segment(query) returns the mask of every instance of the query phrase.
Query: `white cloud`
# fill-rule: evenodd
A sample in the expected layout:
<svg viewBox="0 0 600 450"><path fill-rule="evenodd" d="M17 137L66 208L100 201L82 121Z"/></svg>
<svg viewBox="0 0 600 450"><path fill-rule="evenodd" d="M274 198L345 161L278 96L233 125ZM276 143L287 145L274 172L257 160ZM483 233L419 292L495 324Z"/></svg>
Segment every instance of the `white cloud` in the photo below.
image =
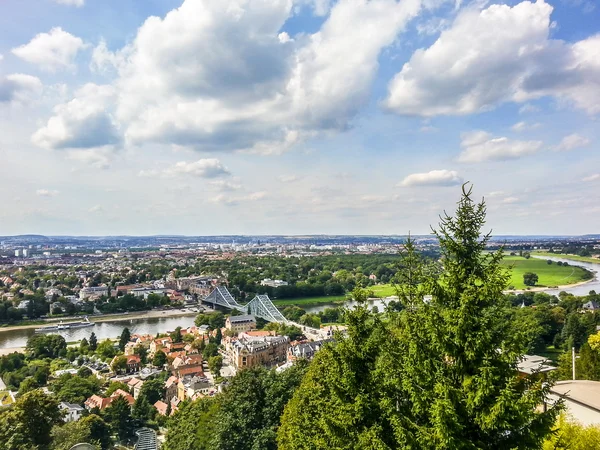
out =
<svg viewBox="0 0 600 450"><path fill-rule="evenodd" d="M59 191L55 190L42 189L38 189L37 191L36 189L36 195L43 197L53 197L57 195L58 195Z"/></svg>
<svg viewBox="0 0 600 450"><path fill-rule="evenodd" d="M236 191L242 189L242 185L237 183L232 182L227 180L217 180L209 182L210 185L217 189L221 191Z"/></svg>
<svg viewBox="0 0 600 450"><path fill-rule="evenodd" d="M236 205L241 203L250 202L255 202L266 198L268 194L264 191L257 191L244 196L230 196L223 194L218 195L210 200L211 202L219 204L232 205Z"/></svg>
<svg viewBox="0 0 600 450"><path fill-rule="evenodd" d="M312 136L347 129L351 120L368 100L382 49L391 44L409 20L419 12L422 0L340 0L329 9L330 2L315 2L322 12L328 10L329 14L318 32L287 37L279 31L293 13L292 0L204 0L185 0L180 7L169 12L164 18L150 17L139 29L131 44L113 53L102 42L95 48L91 68L103 72L114 66L118 75L112 84L117 92L114 98L116 115L128 143L139 144L150 142L182 145L202 151L242 151L265 154L280 154Z"/></svg>
<svg viewBox="0 0 600 450"><path fill-rule="evenodd" d="M511 204L519 202L520 199L517 197L507 197L503 199L502 198L502 203L505 204Z"/></svg>
<svg viewBox="0 0 600 450"><path fill-rule="evenodd" d="M386 107L400 114L428 116L470 114L489 110L504 102L521 102L546 96L552 96L570 103L592 114L600 111L600 34L572 44L549 39L551 6L542 0L534 2L524 1L514 6L494 4L483 10L470 7L460 13L450 28L442 32L436 42L428 48L417 50L389 84L389 95L384 103Z"/></svg>
<svg viewBox="0 0 600 450"><path fill-rule="evenodd" d="M114 157L114 149L109 146L101 147L82 150L78 149L67 151L67 157L71 160L75 161L85 166L88 166L95 169L107 169L109 168Z"/></svg>
<svg viewBox="0 0 600 450"><path fill-rule="evenodd" d="M280 182L285 183L291 183L295 182L299 180L299 177L295 175L281 175L277 177Z"/></svg>
<svg viewBox="0 0 600 450"><path fill-rule="evenodd" d="M568 151L587 146L591 143L590 139L579 135L575 133L564 137L561 141L558 146L554 147L558 151Z"/></svg>
<svg viewBox="0 0 600 450"><path fill-rule="evenodd" d="M600 180L600 174L594 174L592 175L591 175L582 179L582 181L586 182L590 182L598 180Z"/></svg>
<svg viewBox="0 0 600 450"><path fill-rule="evenodd" d="M41 94L43 89L43 85L39 78L33 76L22 74L12 74L5 76L0 76L0 103L24 103Z"/></svg>
<svg viewBox="0 0 600 450"><path fill-rule="evenodd" d="M70 68L74 67L73 62L78 52L86 47L83 40L64 31L59 27L51 29L49 33L41 33L34 37L29 43L13 49L12 53L18 57L30 63L37 65L42 69L47 71L54 72L60 69Z"/></svg>
<svg viewBox="0 0 600 450"><path fill-rule="evenodd" d="M50 118L45 126L36 131L32 137L32 142L40 147L52 149L93 148L119 144L121 137L118 125L109 111L115 92L113 87L108 85L99 85L88 83L78 90L72 100L66 103L57 105L54 109L54 115Z"/></svg>
<svg viewBox="0 0 600 450"><path fill-rule="evenodd" d="M512 126L511 129L512 130L516 132L523 132L536 129L541 127L541 123L529 123L524 121L520 121Z"/></svg>
<svg viewBox="0 0 600 450"><path fill-rule="evenodd" d="M87 212L94 213L100 213L104 212L104 208L100 205L95 205L87 210L89 211Z"/></svg>
<svg viewBox="0 0 600 450"><path fill-rule="evenodd" d="M142 177L155 177L160 176L169 177L190 176L204 178L214 178L222 176L229 176L231 173L217 158L208 158L206 159L201 159L192 162L180 161L171 166L161 170L152 169L150 170L141 170L138 175Z"/></svg>
<svg viewBox="0 0 600 450"><path fill-rule="evenodd" d="M538 141L524 141L512 140L505 137L492 137L492 135L483 131L475 131L473 132L463 133L461 143L462 151L458 158L459 162L474 163L492 160L503 160L516 159L526 155L535 153L542 148L544 142Z"/></svg>
<svg viewBox="0 0 600 450"><path fill-rule="evenodd" d="M56 3L64 5L79 7L85 6L84 5L84 0L54 0L55 2Z"/></svg>
<svg viewBox="0 0 600 450"><path fill-rule="evenodd" d="M462 184L463 180L456 171L444 170L434 170L426 173L416 173L406 176L403 181L399 183L399 186L405 187L414 186L452 186Z"/></svg>
<svg viewBox="0 0 600 450"><path fill-rule="evenodd" d="M207 159L202 159L192 162L181 161L170 167L164 170L164 173L169 176L174 176L187 175L204 178L212 178L230 175L229 171L217 158L209 158Z"/></svg>
<svg viewBox="0 0 600 450"><path fill-rule="evenodd" d="M525 104L519 108L519 114L525 114L539 112L540 108L532 104L528 103Z"/></svg>
<svg viewBox="0 0 600 450"><path fill-rule="evenodd" d="M297 6L307 6L311 8L313 12L316 16L324 16L328 14L331 8L332 4L334 0L294 0L294 2Z"/></svg>

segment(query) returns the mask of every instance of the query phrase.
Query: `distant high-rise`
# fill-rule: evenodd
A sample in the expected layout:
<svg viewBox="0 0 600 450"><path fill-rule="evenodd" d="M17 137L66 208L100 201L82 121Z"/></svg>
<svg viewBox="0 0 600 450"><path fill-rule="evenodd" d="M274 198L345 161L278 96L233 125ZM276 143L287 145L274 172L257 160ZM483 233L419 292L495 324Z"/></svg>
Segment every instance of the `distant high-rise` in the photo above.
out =
<svg viewBox="0 0 600 450"><path fill-rule="evenodd" d="M14 255L15 253L15 257L21 257L21 251L20 249L16 249Z"/></svg>

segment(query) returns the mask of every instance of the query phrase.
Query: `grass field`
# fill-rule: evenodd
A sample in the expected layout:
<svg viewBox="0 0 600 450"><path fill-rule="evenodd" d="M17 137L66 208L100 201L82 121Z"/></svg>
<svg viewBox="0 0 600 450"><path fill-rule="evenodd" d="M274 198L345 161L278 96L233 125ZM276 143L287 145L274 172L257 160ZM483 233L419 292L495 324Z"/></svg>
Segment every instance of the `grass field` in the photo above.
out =
<svg viewBox="0 0 600 450"><path fill-rule="evenodd" d="M338 303L343 302L347 300L347 296L324 296L322 297L310 297L304 298L282 299L274 299L273 302L276 306L284 306L295 305L299 306L306 305L313 305L323 303Z"/></svg>
<svg viewBox="0 0 600 450"><path fill-rule="evenodd" d="M560 266L555 263L549 265L545 260L533 258L528 259L518 256L506 256L503 261L503 264L508 267L512 267L509 285L519 289L527 288L523 282L523 273L530 272L536 273L539 277L536 287L557 286L562 285L573 284L587 279L588 272L582 268L571 266Z"/></svg>
<svg viewBox="0 0 600 450"><path fill-rule="evenodd" d="M572 266L559 266L555 263L548 265L546 260L532 258L528 259L517 256L505 256L502 263L508 268L513 266L509 286L514 286L515 289L523 289L527 287L523 282L523 275L527 272L532 272L537 274L539 278L538 282L535 287L547 287L572 284L586 280L587 271L581 268ZM369 289L373 290L376 296L381 298L396 295L394 287L389 284L371 286Z"/></svg>
<svg viewBox="0 0 600 450"><path fill-rule="evenodd" d="M537 251L532 252L532 254L537 256L554 257L570 260L599 264L600 264L600 259L596 258L577 256L579 255L572 255L552 253Z"/></svg>

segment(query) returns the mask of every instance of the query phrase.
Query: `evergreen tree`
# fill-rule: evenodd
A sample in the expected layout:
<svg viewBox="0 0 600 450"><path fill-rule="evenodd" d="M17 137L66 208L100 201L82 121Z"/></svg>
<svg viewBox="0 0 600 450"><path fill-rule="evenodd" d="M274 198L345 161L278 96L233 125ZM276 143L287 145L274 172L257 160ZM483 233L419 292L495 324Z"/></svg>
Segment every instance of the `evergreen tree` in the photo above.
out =
<svg viewBox="0 0 600 450"><path fill-rule="evenodd" d="M124 351L125 346L129 341L131 337L131 335L130 330L126 327L125 327L122 332L120 336L119 345L119 350Z"/></svg>
<svg viewBox="0 0 600 450"><path fill-rule="evenodd" d="M222 339L222 332L220 328L218 328L216 332L215 339L216 346L217 345L221 345Z"/></svg>
<svg viewBox="0 0 600 450"><path fill-rule="evenodd" d="M119 396L114 400L113 400L109 407L105 409L103 414L104 418L115 434L117 434L121 441L125 441L132 437L134 427L131 414L131 410L128 402L123 396Z"/></svg>
<svg viewBox="0 0 600 450"><path fill-rule="evenodd" d="M508 272L501 266L502 250L489 254L484 252L490 236L479 233L485 222L485 203L476 204L471 198L471 189L464 188L455 217L442 216L439 230L434 230L441 249L443 270L440 276L421 262L412 243L408 242L398 293L404 308L401 312L386 311L386 320L372 314L364 304L347 313L348 337L341 339L337 346L323 349L318 353L301 385L286 408L278 435L279 449L285 450L332 448L341 449L377 449L400 448L436 449L493 449L538 448L551 430L560 408L560 404L542 413L536 409L544 400L548 387L538 380L518 377L516 366L527 342L520 336L511 332L507 304L502 292L508 282Z"/></svg>
<svg viewBox="0 0 600 450"><path fill-rule="evenodd" d="M97 346L97 338L94 332L92 332L90 336L89 343L89 348L92 352L96 350Z"/></svg>

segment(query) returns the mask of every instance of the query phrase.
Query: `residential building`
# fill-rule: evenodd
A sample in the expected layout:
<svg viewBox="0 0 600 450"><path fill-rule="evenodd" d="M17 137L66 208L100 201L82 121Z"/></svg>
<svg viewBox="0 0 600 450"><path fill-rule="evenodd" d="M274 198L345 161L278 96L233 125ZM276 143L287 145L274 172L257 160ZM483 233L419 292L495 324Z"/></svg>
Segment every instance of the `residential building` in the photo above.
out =
<svg viewBox="0 0 600 450"><path fill-rule="evenodd" d="M328 339L324 340L310 342L300 342L290 346L288 349L287 357L288 361L294 361L300 358L311 360L314 356L326 343L333 342L333 339Z"/></svg>
<svg viewBox="0 0 600 450"><path fill-rule="evenodd" d="M159 400L152 406L154 406L159 414L165 416L167 415L168 408L168 404L162 401L163 400Z"/></svg>
<svg viewBox="0 0 600 450"><path fill-rule="evenodd" d="M180 380L177 386L177 397L181 402L187 399L191 399L198 394L206 395L212 390L212 386L207 378L202 376L187 376Z"/></svg>
<svg viewBox="0 0 600 450"><path fill-rule="evenodd" d="M276 336L256 337L246 336L242 334L238 339L232 339L226 343L226 350L231 361L236 370L258 366L265 366L270 367L286 361L287 357L287 350L289 342L289 338L284 336Z"/></svg>
<svg viewBox="0 0 600 450"><path fill-rule="evenodd" d="M65 422L70 422L78 420L82 417L85 408L79 405L66 402L60 402L59 407L65 414L64 418Z"/></svg>
<svg viewBox="0 0 600 450"><path fill-rule="evenodd" d="M109 397L104 398L97 395L93 395L87 399L84 405L87 410L90 410L94 408L98 408L101 411L107 408L117 397L121 396L125 398L131 407L134 404L135 400L133 396L126 392L121 389L118 389Z"/></svg>
<svg viewBox="0 0 600 450"><path fill-rule="evenodd" d="M596 381L582 380L571 380L567 381L560 381L550 388L549 402L553 403L563 397L566 411L570 416L585 426L600 424L600 382Z"/></svg>
<svg viewBox="0 0 600 450"><path fill-rule="evenodd" d="M288 285L288 282L280 280L274 280L266 278L268 279L262 279L261 284L263 286L267 286L275 288Z"/></svg>
<svg viewBox="0 0 600 450"><path fill-rule="evenodd" d="M133 389L133 395L134 399L137 399L144 383L144 381L138 378L134 377L132 378L131 378L127 384L130 390L130 393Z"/></svg>
<svg viewBox="0 0 600 450"><path fill-rule="evenodd" d="M600 309L600 306L597 301L591 300L584 304L583 303L582 309L586 311L595 311L599 309Z"/></svg>
<svg viewBox="0 0 600 450"><path fill-rule="evenodd" d="M157 352L155 351L161 350L168 344L172 342L172 341L170 337L165 337L163 338L158 338L153 340L150 344L150 354L153 355Z"/></svg>
<svg viewBox="0 0 600 450"><path fill-rule="evenodd" d="M105 296L109 294L109 288L106 286L99 286L97 287L84 287L79 291L79 295L81 300L85 300L98 297Z"/></svg>
<svg viewBox="0 0 600 450"><path fill-rule="evenodd" d="M231 316L227 317L225 324L225 328L232 331L237 334L241 332L248 331L256 328L256 318L252 315L242 315L238 316Z"/></svg>
<svg viewBox="0 0 600 450"><path fill-rule="evenodd" d="M165 383L165 399L166 401L170 401L173 397L177 396L177 388L179 380L176 376L171 376Z"/></svg>

